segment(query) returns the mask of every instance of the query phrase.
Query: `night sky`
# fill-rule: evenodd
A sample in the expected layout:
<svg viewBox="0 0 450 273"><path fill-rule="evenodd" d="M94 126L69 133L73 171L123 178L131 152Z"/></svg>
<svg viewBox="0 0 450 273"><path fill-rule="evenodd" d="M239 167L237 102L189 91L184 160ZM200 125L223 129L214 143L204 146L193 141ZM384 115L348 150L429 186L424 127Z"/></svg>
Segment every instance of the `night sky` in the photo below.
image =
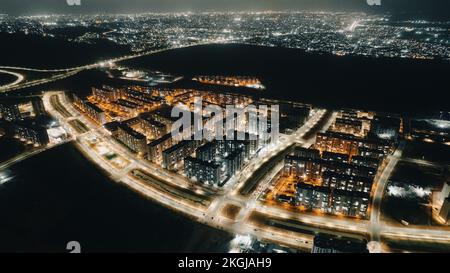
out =
<svg viewBox="0 0 450 273"><path fill-rule="evenodd" d="M386 11L398 13L401 12L419 12L432 15L450 15L450 0L382 0L382 7L372 7L368 6L366 0L81 0L81 6L70 6L65 2L68 0L0 0L0 13L15 15L24 15L59 13L67 14L82 13L133 13L156 12L187 11L222 11L261 10L321 10L344 11Z"/></svg>

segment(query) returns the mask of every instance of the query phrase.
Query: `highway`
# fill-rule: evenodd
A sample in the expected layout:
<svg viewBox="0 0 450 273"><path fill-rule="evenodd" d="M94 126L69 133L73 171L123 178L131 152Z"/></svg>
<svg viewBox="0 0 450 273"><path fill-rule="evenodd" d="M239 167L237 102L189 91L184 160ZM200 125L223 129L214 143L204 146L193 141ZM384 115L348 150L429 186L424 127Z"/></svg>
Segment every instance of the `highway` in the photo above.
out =
<svg viewBox="0 0 450 273"><path fill-rule="evenodd" d="M8 74L12 75L16 78L14 82L1 86L0 87L1 88L8 88L17 85L23 81L24 81L25 77L21 74L16 72L3 70L0 70L0 73Z"/></svg>
<svg viewBox="0 0 450 273"><path fill-rule="evenodd" d="M114 58L106 60L91 64L69 68L53 69L39 69L19 67L9 66L0 66L0 69L18 70L25 71L39 72L58 73L62 73L60 74L54 75L48 78L44 78L20 84L21 81L5 86L0 87L0 93L9 92L17 90L36 86L49 83L63 79L77 74L82 71L92 69L109 66L114 63L132 59L140 57L164 52L176 49L186 48L213 43L214 41L209 42L204 42L187 45L147 51L142 52ZM4 70L4 73L15 74L19 74L15 72L9 71Z"/></svg>

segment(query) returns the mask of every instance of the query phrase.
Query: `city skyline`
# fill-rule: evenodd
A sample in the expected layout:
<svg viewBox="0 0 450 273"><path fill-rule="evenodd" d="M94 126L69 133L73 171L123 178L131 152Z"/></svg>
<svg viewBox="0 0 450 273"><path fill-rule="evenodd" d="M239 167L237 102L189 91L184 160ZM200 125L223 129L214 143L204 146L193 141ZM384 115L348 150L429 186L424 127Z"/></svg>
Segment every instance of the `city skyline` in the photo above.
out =
<svg viewBox="0 0 450 273"><path fill-rule="evenodd" d="M15 1L5 0L0 9L0 13L15 15L60 14L117 14L138 13L161 12L191 12L214 11L222 12L225 11L265 11L269 10L280 11L344 11L373 12L378 13L382 12L399 13L417 13L432 17L441 16L447 16L446 11L450 6L450 2L443 0L424 1L418 0L382 0L380 6L374 5L369 5L370 2L366 0L345 0L341 1L331 0L288 0L270 1L248 0L239 1L235 0L226 1L216 0L174 0L169 2L161 0L133 0L124 2L119 0L80 0L80 5L69 5L67 0L50 0L38 1L25 0Z"/></svg>

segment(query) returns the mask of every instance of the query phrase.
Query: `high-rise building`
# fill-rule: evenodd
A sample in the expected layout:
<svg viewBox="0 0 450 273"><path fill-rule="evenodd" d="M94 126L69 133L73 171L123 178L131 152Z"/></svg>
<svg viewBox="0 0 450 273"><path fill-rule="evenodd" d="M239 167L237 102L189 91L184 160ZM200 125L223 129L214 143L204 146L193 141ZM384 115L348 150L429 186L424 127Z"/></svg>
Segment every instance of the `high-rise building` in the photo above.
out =
<svg viewBox="0 0 450 273"><path fill-rule="evenodd" d="M325 151L322 154L322 159L326 161L346 163L348 163L350 162L350 158L348 154L336 153Z"/></svg>
<svg viewBox="0 0 450 273"><path fill-rule="evenodd" d="M196 149L200 143L199 141L188 140L184 140L179 143L163 151L162 155L163 159L163 167L169 170L178 170L182 168L184 163L184 159L194 153Z"/></svg>
<svg viewBox="0 0 450 273"><path fill-rule="evenodd" d="M332 189L336 189L350 191L363 192L370 193L373 183L373 178L359 176L355 176L344 174L338 173L331 171L325 171L322 176L322 186L331 188Z"/></svg>
<svg viewBox="0 0 450 273"><path fill-rule="evenodd" d="M163 160L162 153L163 155L163 151L169 148L173 145L176 144L170 133L168 133L160 138L151 142L148 146L149 151L148 158L151 162L159 164L162 164Z"/></svg>
<svg viewBox="0 0 450 273"><path fill-rule="evenodd" d="M244 157L245 159L244 151L240 149L238 149L228 154L224 159L226 170L228 177L232 177L235 173L241 169L244 163Z"/></svg>
<svg viewBox="0 0 450 273"><path fill-rule="evenodd" d="M320 151L316 149L312 149L300 147L295 147L294 151L292 153L293 156L300 157L305 157L315 159L319 159L321 158Z"/></svg>
<svg viewBox="0 0 450 273"><path fill-rule="evenodd" d="M193 179L207 184L220 185L222 181L221 165L217 163L209 161L205 161L200 159L191 157L189 156L184 159L184 170L185 174L189 179Z"/></svg>
<svg viewBox="0 0 450 273"><path fill-rule="evenodd" d="M324 213L335 214L357 217L366 217L366 215L370 199L370 194L365 192L360 192L332 189L330 187L320 186L316 186L300 182L297 185L297 204L300 206L310 210L318 210Z"/></svg>
<svg viewBox="0 0 450 273"><path fill-rule="evenodd" d="M217 154L217 141L212 141L214 142L209 142L201 146L196 149L196 158L197 158L204 161L214 161L218 155Z"/></svg>
<svg viewBox="0 0 450 273"><path fill-rule="evenodd" d="M144 114L140 115L140 121L142 131L151 139L157 139L161 137L167 133L168 132L167 127L166 125L162 123L155 120L147 114Z"/></svg>
<svg viewBox="0 0 450 273"><path fill-rule="evenodd" d="M85 101L84 104L85 108L84 108L86 113L88 116L89 117L96 122L101 125L105 124L107 122L105 112L94 104L88 101Z"/></svg>
<svg viewBox="0 0 450 273"><path fill-rule="evenodd" d="M101 101L106 102L110 102L115 101L123 97L123 93L124 93L123 89L119 88L116 88L104 85L102 88L97 88L93 87L92 89L92 93L95 99Z"/></svg>
<svg viewBox="0 0 450 273"><path fill-rule="evenodd" d="M375 158L364 156L353 156L351 162L352 164L362 166L374 168L378 168L381 161L379 158Z"/></svg>
<svg viewBox="0 0 450 273"><path fill-rule="evenodd" d="M131 128L128 126L124 124L120 124L118 127L117 139L131 150L138 154L142 156L146 155L148 152L146 140L145 136L135 131Z"/></svg>
<svg viewBox="0 0 450 273"><path fill-rule="evenodd" d="M336 118L335 122L332 127L332 130L336 132L344 133L349 134L353 134L360 135L363 131L363 123L362 121L358 119L348 118Z"/></svg>
<svg viewBox="0 0 450 273"><path fill-rule="evenodd" d="M320 179L325 171L332 171L337 173L350 175L355 176L359 176L373 178L378 170L371 167L362 166L346 163L335 161L327 161L323 159L315 159L303 157L296 157L288 154L285 158L284 170L284 174L301 177L306 176L312 179Z"/></svg>
<svg viewBox="0 0 450 273"><path fill-rule="evenodd" d="M363 148L381 151L386 155L390 153L393 147L391 141L383 139L365 138L357 137L353 135L334 132L329 131L324 133L318 133L316 139L316 148L322 151L327 151L332 152L349 154L351 156L359 154L359 149Z"/></svg>

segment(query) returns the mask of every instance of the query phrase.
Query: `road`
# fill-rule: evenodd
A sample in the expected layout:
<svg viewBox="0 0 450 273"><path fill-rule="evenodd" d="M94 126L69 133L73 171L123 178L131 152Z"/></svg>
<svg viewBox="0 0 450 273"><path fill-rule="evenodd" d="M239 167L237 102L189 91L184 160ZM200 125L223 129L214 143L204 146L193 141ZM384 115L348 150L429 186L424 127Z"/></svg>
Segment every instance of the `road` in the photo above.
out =
<svg viewBox="0 0 450 273"><path fill-rule="evenodd" d="M108 66L114 63L132 59L144 56L160 53L171 50L191 47L195 46L204 45L212 43L213 42L202 42L193 44L175 47L172 47L161 49L141 52L141 53L132 54L101 61L96 63L75 67L70 68L54 69L39 69L18 67L8 66L0 66L0 69L18 70L25 71L43 72L54 73L62 73L60 74L54 75L48 78L44 78L20 84L19 82L14 84L10 84L6 86L0 87L0 93L9 92L17 90L36 86L53 82L59 80L64 79L77 74L82 71L92 69ZM16 72L7 71L5 70L6 73L12 74L16 74Z"/></svg>
<svg viewBox="0 0 450 273"><path fill-rule="evenodd" d="M387 156L388 164L384 169L379 179L375 183L374 196L373 194L372 201L370 219L370 234L371 240L376 242L380 242L380 216L381 204L385 191L388 181L391 176L394 169L400 159L402 155L405 144L404 142L401 142L399 146L396 150L393 155Z"/></svg>
<svg viewBox="0 0 450 273"><path fill-rule="evenodd" d="M12 75L16 77L16 80L14 82L1 86L0 87L1 88L8 88L17 85L23 81L24 81L25 77L22 74L18 73L12 71L0 70L0 73L8 74Z"/></svg>
<svg viewBox="0 0 450 273"><path fill-rule="evenodd" d="M19 155L13 158L3 162L0 165L0 171L8 168L13 165L25 160L29 158L56 147L72 141L72 139L67 139L67 140L54 144L50 144L40 148L34 149L30 151L22 153Z"/></svg>

